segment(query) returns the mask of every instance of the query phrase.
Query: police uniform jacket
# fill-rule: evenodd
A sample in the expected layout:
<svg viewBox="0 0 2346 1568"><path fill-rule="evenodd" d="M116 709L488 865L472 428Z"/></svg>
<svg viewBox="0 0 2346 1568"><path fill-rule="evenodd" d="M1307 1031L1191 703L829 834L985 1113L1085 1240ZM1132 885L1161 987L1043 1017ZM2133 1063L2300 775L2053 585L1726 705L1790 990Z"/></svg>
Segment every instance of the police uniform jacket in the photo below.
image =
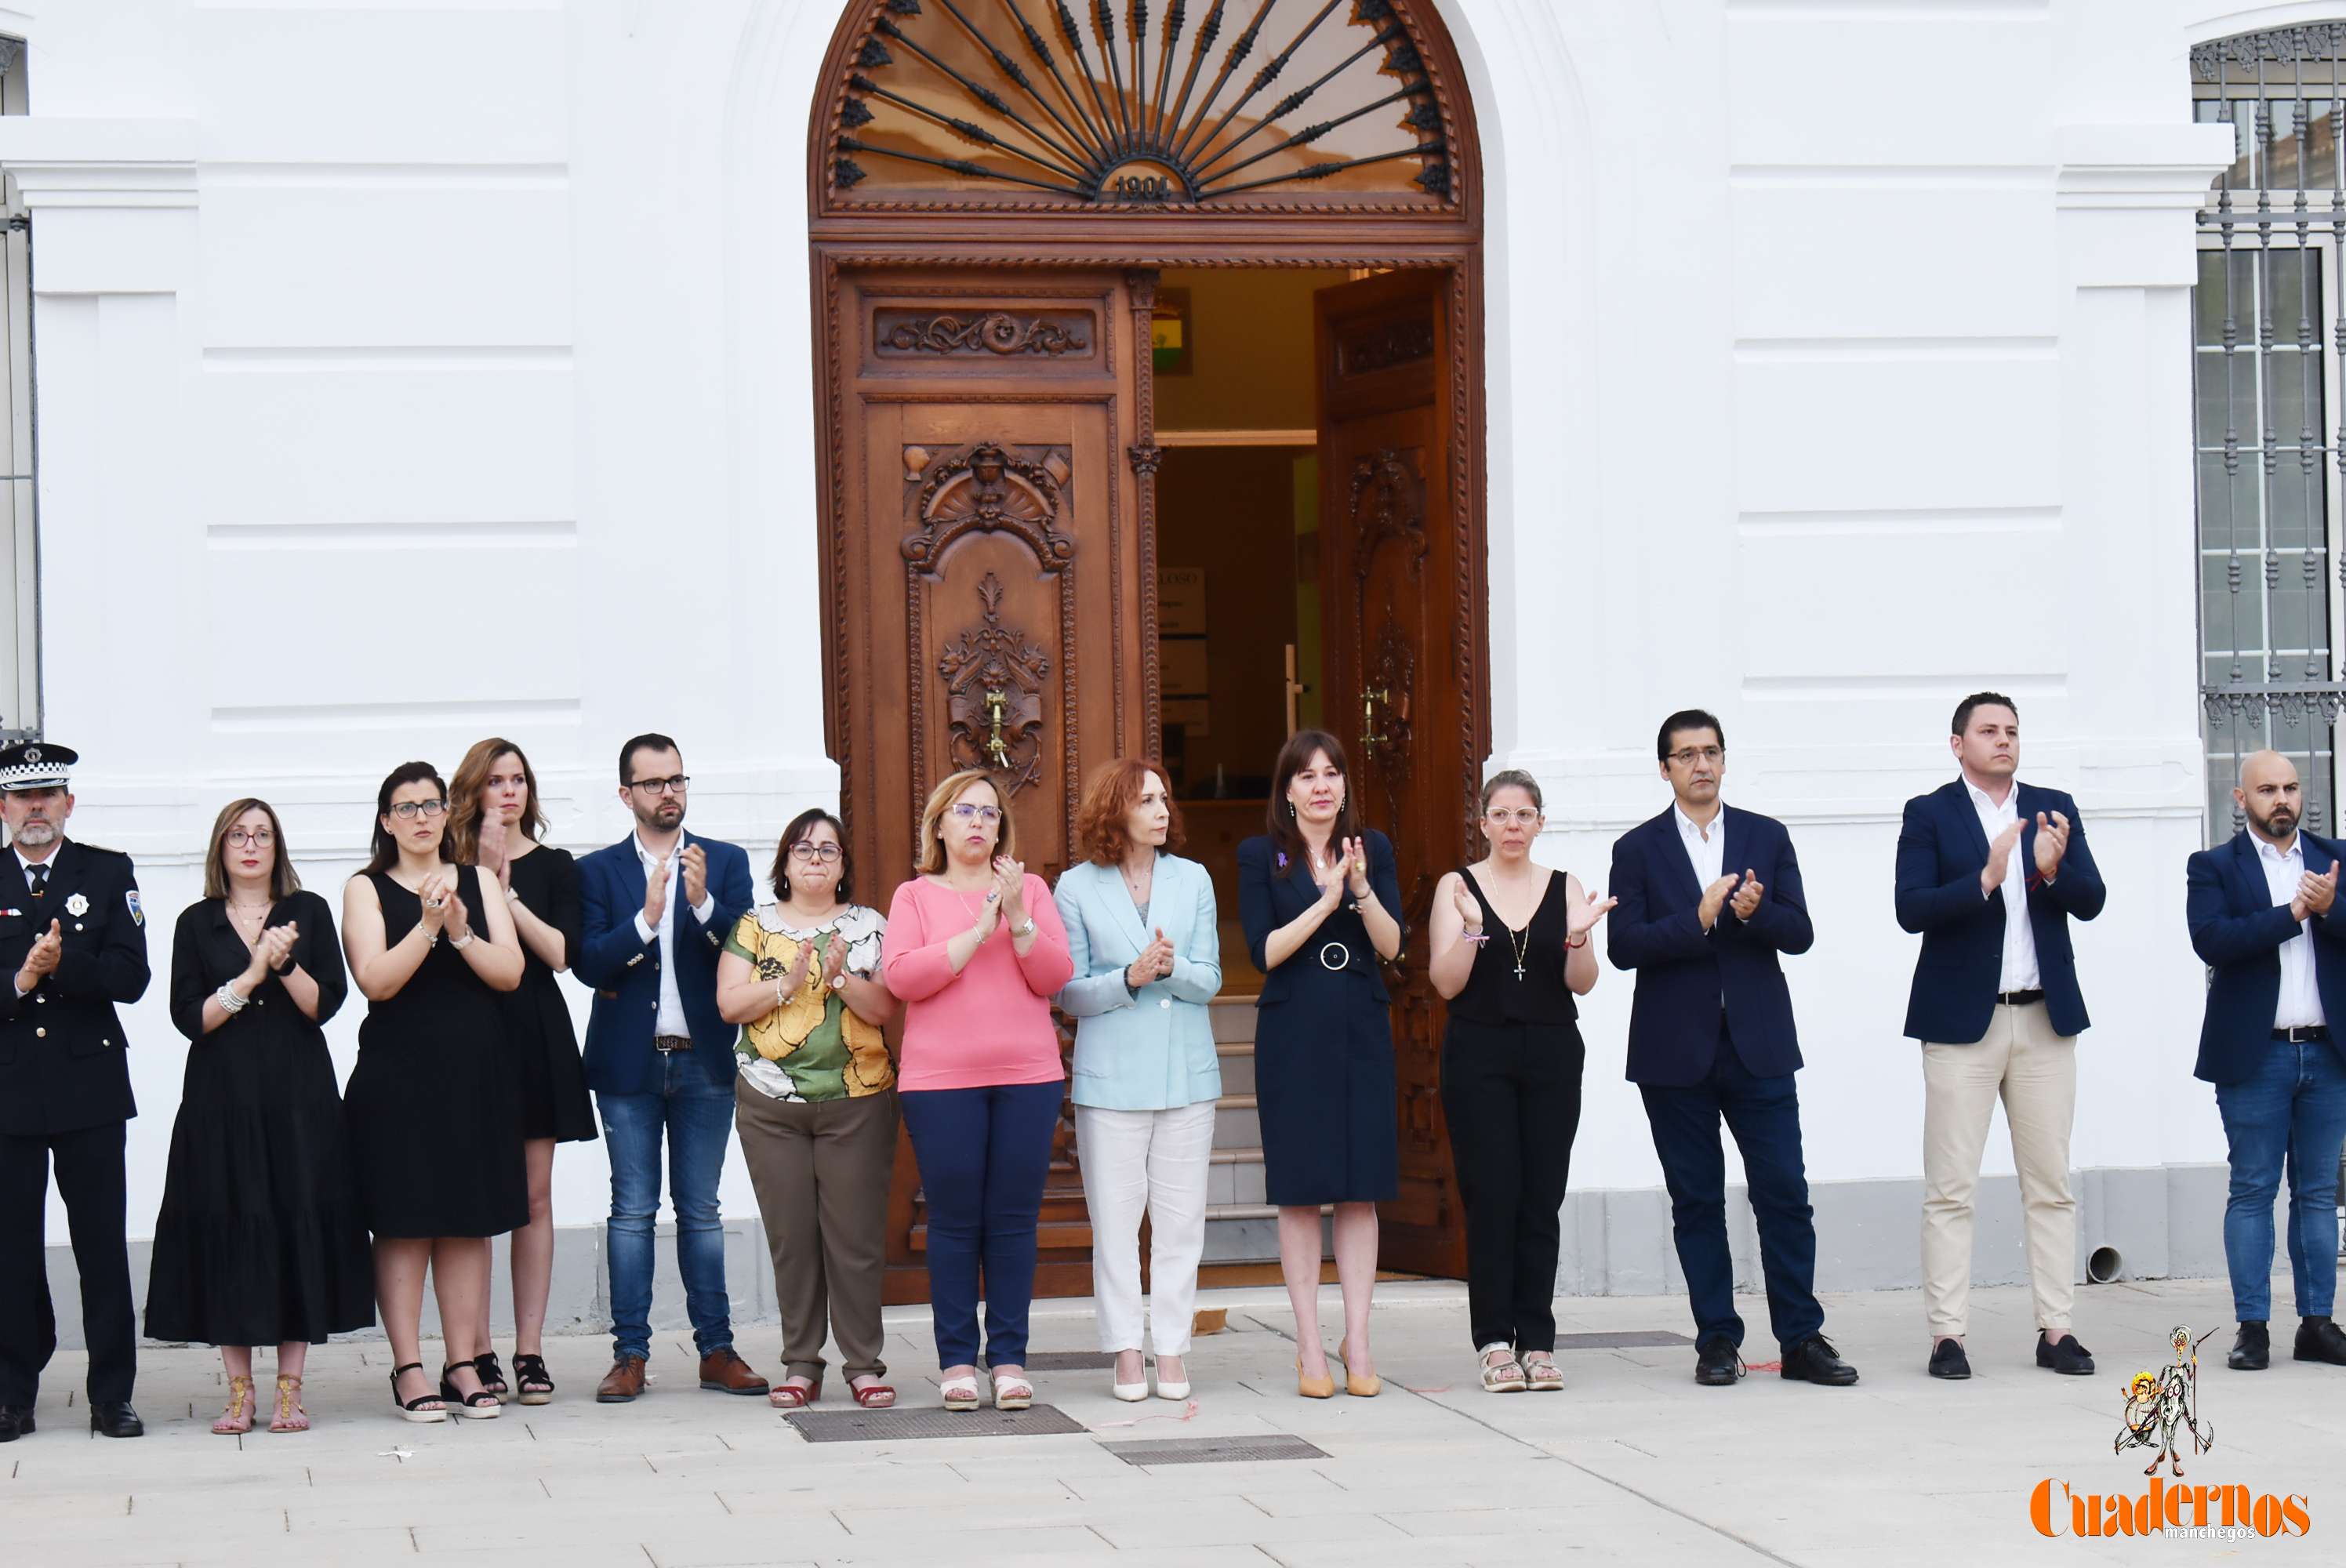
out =
<svg viewBox="0 0 2346 1568"><path fill-rule="evenodd" d="M142 908L129 855L66 840L56 850L43 898L33 898L16 852L0 848L0 1134L26 1135L70 1132L136 1115L126 1054L126 1037L116 1006L139 999L150 979ZM14 981L34 942L56 921L63 944L59 962L32 992L18 997Z"/></svg>

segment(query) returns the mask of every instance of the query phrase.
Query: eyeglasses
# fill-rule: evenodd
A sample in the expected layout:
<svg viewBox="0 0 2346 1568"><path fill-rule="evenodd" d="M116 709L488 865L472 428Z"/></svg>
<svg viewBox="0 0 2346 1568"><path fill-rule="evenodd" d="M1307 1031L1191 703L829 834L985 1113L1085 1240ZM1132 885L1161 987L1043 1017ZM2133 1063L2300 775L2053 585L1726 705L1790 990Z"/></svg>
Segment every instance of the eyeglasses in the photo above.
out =
<svg viewBox="0 0 2346 1568"><path fill-rule="evenodd" d="M1535 827L1542 819L1542 811L1535 808L1523 808L1511 810L1506 809L1494 809L1485 812L1485 820L1494 827L1504 827L1511 824L1526 828Z"/></svg>
<svg viewBox="0 0 2346 1568"><path fill-rule="evenodd" d="M791 845L789 855L791 860L808 863L820 861L825 864L836 863L842 859L842 851L839 844L827 842L820 844L805 840Z"/></svg>
<svg viewBox="0 0 2346 1568"><path fill-rule="evenodd" d="M1719 763L1724 757L1723 748L1717 746L1699 748L1686 748L1667 754L1668 760L1682 766L1692 766L1698 761L1712 765Z"/></svg>
<svg viewBox="0 0 2346 1568"><path fill-rule="evenodd" d="M420 814L427 819L437 818L446 810L446 801L435 799L420 801L404 801L394 804L389 809L389 814L402 820L413 820Z"/></svg>
<svg viewBox="0 0 2346 1568"><path fill-rule="evenodd" d="M1002 814L999 808L964 802L955 804L950 808L952 815L964 823L977 823L993 824L1000 820Z"/></svg>
<svg viewBox="0 0 2346 1568"><path fill-rule="evenodd" d="M657 794L683 794L690 782L688 775L677 775L665 778L639 779L632 781L629 787Z"/></svg>
<svg viewBox="0 0 2346 1568"><path fill-rule="evenodd" d="M230 829L225 836L225 841L230 847L240 849L249 846L264 849L273 846L276 835L269 830L264 829L249 831L240 827Z"/></svg>

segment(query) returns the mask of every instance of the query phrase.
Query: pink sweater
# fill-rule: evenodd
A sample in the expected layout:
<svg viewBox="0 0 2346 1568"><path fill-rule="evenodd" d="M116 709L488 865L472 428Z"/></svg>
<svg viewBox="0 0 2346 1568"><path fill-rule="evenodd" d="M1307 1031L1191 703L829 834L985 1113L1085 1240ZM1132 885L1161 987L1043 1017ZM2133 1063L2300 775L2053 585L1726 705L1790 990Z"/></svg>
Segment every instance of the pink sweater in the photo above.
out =
<svg viewBox="0 0 2346 1568"><path fill-rule="evenodd" d="M1057 1035L1050 1016L1051 999L1073 976L1068 940L1054 900L1042 878L1030 872L1025 879L1025 905L1038 928L1027 953L1018 956L1005 918L956 976L945 952L948 942L977 923L972 911L983 895L960 895L921 876L903 883L892 896L883 943L882 972L888 990L905 1003L898 1088L907 1092L1055 1082L1065 1076Z"/></svg>

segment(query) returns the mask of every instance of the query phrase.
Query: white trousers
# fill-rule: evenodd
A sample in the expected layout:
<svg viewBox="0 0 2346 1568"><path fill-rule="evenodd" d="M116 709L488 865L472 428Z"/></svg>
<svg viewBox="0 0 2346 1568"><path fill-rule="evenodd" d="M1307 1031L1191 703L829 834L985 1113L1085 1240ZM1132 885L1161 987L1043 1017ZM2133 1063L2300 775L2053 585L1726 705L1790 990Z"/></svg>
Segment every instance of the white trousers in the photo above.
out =
<svg viewBox="0 0 2346 1568"><path fill-rule="evenodd" d="M1185 1356L1189 1349L1198 1268L1203 1248L1209 1163L1215 1124L1215 1102L1206 1101L1170 1109L1130 1111L1076 1105L1078 1157L1093 1234L1094 1281L1100 1349L1112 1352L1142 1348L1143 1311L1137 1236L1145 1210L1151 1225L1152 1347L1158 1356Z"/></svg>

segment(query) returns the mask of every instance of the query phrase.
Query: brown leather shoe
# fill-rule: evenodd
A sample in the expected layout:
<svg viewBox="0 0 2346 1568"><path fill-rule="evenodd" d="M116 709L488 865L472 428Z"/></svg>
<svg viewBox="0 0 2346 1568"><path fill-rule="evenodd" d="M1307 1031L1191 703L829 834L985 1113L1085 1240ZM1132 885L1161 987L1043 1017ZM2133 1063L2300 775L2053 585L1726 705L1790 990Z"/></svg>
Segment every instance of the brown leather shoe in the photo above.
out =
<svg viewBox="0 0 2346 1568"><path fill-rule="evenodd" d="M699 1385L701 1389L738 1395L765 1395L770 1389L767 1380L753 1371L730 1347L702 1357L699 1366Z"/></svg>
<svg viewBox="0 0 2346 1568"><path fill-rule="evenodd" d="M614 1365L597 1389L597 1402L608 1403L630 1402L644 1392L646 1382L646 1361L641 1356L624 1355L616 1359Z"/></svg>

